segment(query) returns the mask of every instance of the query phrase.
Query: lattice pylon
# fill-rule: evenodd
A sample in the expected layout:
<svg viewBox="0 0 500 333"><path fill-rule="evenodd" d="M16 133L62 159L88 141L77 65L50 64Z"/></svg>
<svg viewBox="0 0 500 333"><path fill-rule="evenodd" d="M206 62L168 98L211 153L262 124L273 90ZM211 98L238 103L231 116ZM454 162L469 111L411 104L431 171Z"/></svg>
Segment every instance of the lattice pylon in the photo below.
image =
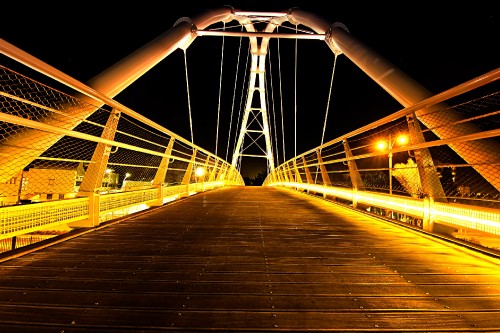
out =
<svg viewBox="0 0 500 333"><path fill-rule="evenodd" d="M247 98L243 117L237 142L232 159L232 165L239 170L241 169L239 163L240 159L245 156L252 157L258 157L267 159L268 172L274 170L274 158L272 149L266 104L265 75L265 64L266 52L252 53L251 60L250 76L248 85ZM262 150L262 155L258 154L244 154L245 149L252 145L256 145ZM244 146L245 137L250 137L250 145ZM262 141L262 137L264 138L265 148L261 148L258 143ZM254 99L256 93L259 95L257 99ZM258 76L258 86L256 86L257 80ZM254 118L250 119L251 115Z"/></svg>

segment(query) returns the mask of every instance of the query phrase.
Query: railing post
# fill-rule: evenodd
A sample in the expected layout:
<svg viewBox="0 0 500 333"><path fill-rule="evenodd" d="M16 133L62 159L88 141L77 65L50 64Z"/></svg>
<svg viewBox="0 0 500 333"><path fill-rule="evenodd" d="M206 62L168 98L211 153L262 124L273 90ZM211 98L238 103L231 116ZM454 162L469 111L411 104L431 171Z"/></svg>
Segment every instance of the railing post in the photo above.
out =
<svg viewBox="0 0 500 333"><path fill-rule="evenodd" d="M284 181L286 182L290 182L290 178L289 180L287 172L288 171L287 168L287 164L283 165L283 170L282 174L283 172Z"/></svg>
<svg viewBox="0 0 500 333"><path fill-rule="evenodd" d="M214 164L213 168L210 173L209 180L209 182L213 182L215 180L217 172L218 161L217 158L214 162Z"/></svg>
<svg viewBox="0 0 500 333"><path fill-rule="evenodd" d="M364 190L365 188L356 163L354 159L353 160L353 155L349 145L347 139L343 140L344 149L347 161L349 172L350 177L353 188L353 208L357 208L357 192L360 190Z"/></svg>
<svg viewBox="0 0 500 333"><path fill-rule="evenodd" d="M433 210L433 205L434 201L432 197L425 197L423 201L424 210L423 219L423 225L422 227L424 231L432 232L434 228L432 227L434 226L432 210Z"/></svg>
<svg viewBox="0 0 500 333"><path fill-rule="evenodd" d="M217 180L220 181L225 181L225 175L227 167L227 165L223 164L222 164L219 172L217 176Z"/></svg>
<svg viewBox="0 0 500 333"><path fill-rule="evenodd" d="M349 171L351 182L353 187L358 190L364 190L365 188L356 163L354 159L353 160L353 155L347 140L346 138L343 142L345 153L347 159L347 163Z"/></svg>
<svg viewBox="0 0 500 333"><path fill-rule="evenodd" d="M302 160L303 162L304 168L306 175L306 179L308 184L314 184L314 182L312 178L312 176L310 172L309 167L308 167L304 156L302 156ZM308 187L307 192L309 194L311 192ZM315 193L314 191L313 194Z"/></svg>
<svg viewBox="0 0 500 333"><path fill-rule="evenodd" d="M152 185L158 189L158 198L155 202L150 205L152 206L159 206L163 205L163 186L168 168L169 163L172 152L175 139L174 137L171 137L165 151L165 156L163 156L157 171L154 179Z"/></svg>
<svg viewBox="0 0 500 333"><path fill-rule="evenodd" d="M283 166L280 166L275 169L276 171L276 175L277 181L282 183L283 181L284 183L284 180L281 173L282 167Z"/></svg>
<svg viewBox="0 0 500 333"><path fill-rule="evenodd" d="M204 171L202 177L201 175L202 186L202 190L204 193L205 189L205 179L207 178L208 172L208 167L210 159L210 154L209 156L208 154L203 167Z"/></svg>
<svg viewBox="0 0 500 333"><path fill-rule="evenodd" d="M95 149L90 163L86 170L78 192L77 197L89 197L89 214L88 219L81 221L74 222L69 224L70 227L93 227L99 225L100 202L100 191L102 184L112 146L104 143L98 143ZM115 135L121 112L114 108L110 114L110 115L102 133L101 138L112 141Z"/></svg>
<svg viewBox="0 0 500 333"><path fill-rule="evenodd" d="M323 163L323 161L321 156L321 152L318 148L316 151L318 160L318 163L320 168L323 184L325 186L330 186L332 185L327 172L326 168ZM324 192L323 197L327 198L326 197L326 192Z"/></svg>
<svg viewBox="0 0 500 333"><path fill-rule="evenodd" d="M227 182L231 183L233 179L234 173L234 169L230 167L228 167L226 171L226 175L225 178L226 182Z"/></svg>
<svg viewBox="0 0 500 333"><path fill-rule="evenodd" d="M89 220L88 218L89 227L98 226L100 223L99 214L100 216L100 194L98 193L93 193L88 196L89 202ZM75 227L75 225L71 223L71 227Z"/></svg>
<svg viewBox="0 0 500 333"><path fill-rule="evenodd" d="M295 176L295 181L298 183L303 183L302 178L299 171L298 172L297 162L295 158L293 162L294 166ZM297 186L296 189L297 190L298 190ZM301 191L303 191L302 189Z"/></svg>
<svg viewBox="0 0 500 333"><path fill-rule="evenodd" d="M287 170L288 172L289 178L291 182L296 182L296 180L293 173L292 172L291 168L289 164L287 164L288 168Z"/></svg>
<svg viewBox="0 0 500 333"><path fill-rule="evenodd" d="M282 183L283 181L282 177L281 176L281 167L277 167L274 172L275 173L274 176L275 181L278 182Z"/></svg>
<svg viewBox="0 0 500 333"><path fill-rule="evenodd" d="M186 185L186 192L185 196L189 196L189 187L190 181L192 174L193 167L195 160L197 152L197 148L193 148L193 153L190 161L187 167L182 181L181 184Z"/></svg>

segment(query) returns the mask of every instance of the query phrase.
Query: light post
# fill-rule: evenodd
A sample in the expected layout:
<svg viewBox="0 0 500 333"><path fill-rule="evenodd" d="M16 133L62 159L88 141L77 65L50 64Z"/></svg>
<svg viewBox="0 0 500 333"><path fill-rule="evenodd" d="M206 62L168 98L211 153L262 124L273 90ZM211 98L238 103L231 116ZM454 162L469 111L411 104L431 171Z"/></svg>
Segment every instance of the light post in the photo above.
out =
<svg viewBox="0 0 500 333"><path fill-rule="evenodd" d="M389 159L389 194L392 195L392 150L392 145L390 145L389 148L388 161Z"/></svg>
<svg viewBox="0 0 500 333"><path fill-rule="evenodd" d="M402 134L398 135L393 141L391 133L387 141L383 140L382 140L377 143L377 149L382 150L387 150L389 151L388 155L389 169L389 194L392 195L392 156L393 158L392 150L395 143L396 143L400 146L405 146L408 142L408 137L406 134Z"/></svg>
<svg viewBox="0 0 500 333"><path fill-rule="evenodd" d="M130 173L126 173L122 183L122 190L124 190L126 185L126 179L132 175Z"/></svg>

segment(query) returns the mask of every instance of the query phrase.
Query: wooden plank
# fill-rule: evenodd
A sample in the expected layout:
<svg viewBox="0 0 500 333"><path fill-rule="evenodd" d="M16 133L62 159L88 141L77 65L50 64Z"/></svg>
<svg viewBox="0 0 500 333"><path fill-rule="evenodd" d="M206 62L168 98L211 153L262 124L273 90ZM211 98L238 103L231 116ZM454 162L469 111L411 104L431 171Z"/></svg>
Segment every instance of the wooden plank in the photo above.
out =
<svg viewBox="0 0 500 333"><path fill-rule="evenodd" d="M374 218L335 206L303 194L271 188L239 187L204 193L133 217L55 245L0 263L0 332L94 332L227 331L381 331L444 332L500 330L500 261Z"/></svg>

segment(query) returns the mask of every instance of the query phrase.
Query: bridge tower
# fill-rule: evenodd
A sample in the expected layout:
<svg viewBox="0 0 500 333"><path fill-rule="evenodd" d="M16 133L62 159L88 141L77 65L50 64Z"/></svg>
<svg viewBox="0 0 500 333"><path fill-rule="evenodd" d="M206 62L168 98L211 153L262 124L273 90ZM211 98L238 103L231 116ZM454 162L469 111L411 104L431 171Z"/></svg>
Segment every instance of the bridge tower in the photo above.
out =
<svg viewBox="0 0 500 333"><path fill-rule="evenodd" d="M242 157L254 157L267 159L267 164L268 172L274 171L274 157L272 149L266 104L265 73L265 63L267 52L267 43L261 43L261 45L256 47L252 47L251 63L246 102L240 130L232 159L232 164L236 169L240 170L240 162ZM257 153L245 153L245 150L253 146L257 149ZM244 146L245 138L250 139L250 143ZM265 148L261 146L264 142Z"/></svg>

